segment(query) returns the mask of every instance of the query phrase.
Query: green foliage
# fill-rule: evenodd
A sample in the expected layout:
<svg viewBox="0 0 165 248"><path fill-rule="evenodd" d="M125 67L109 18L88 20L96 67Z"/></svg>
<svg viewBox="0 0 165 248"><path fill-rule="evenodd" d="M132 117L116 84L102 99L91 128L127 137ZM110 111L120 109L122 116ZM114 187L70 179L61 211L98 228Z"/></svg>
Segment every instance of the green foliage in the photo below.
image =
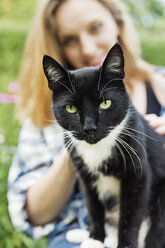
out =
<svg viewBox="0 0 165 248"><path fill-rule="evenodd" d="M165 66L165 34L164 30L165 16L164 16L161 18L156 19L152 27L148 28L144 28L144 27L139 28L139 34L141 42L143 55L143 58L150 63L156 65L161 66Z"/></svg>
<svg viewBox="0 0 165 248"><path fill-rule="evenodd" d="M139 26L149 27L154 25L155 20L164 16L165 10L165 3L162 2L164 1L156 0L122 0L127 4L129 11L130 9L130 13L135 21L136 25Z"/></svg>
<svg viewBox="0 0 165 248"><path fill-rule="evenodd" d="M19 0L1 0L0 3L0 17L2 21L9 24L9 25L14 22L14 25L18 26L16 25L28 26L35 11L35 7L37 2L36 0L27 0L23 1Z"/></svg>
<svg viewBox="0 0 165 248"><path fill-rule="evenodd" d="M164 2L160 0L122 0L127 4L130 15L131 15L139 33L142 49L142 57L147 61L152 64L160 66L165 66L165 35L164 31L165 15L165 2Z"/></svg>
<svg viewBox="0 0 165 248"><path fill-rule="evenodd" d="M0 92L8 92L8 84L17 80L20 65L22 58L22 54L27 33L31 23L32 17L35 11L36 0L0 0L0 53L1 57L0 62ZM17 143L20 127L19 123L15 118L15 104L4 104L0 103L0 195L1 199L0 204L0 248L21 248L46 247L46 239L35 242L25 235L20 233L16 232L10 221L7 208L7 199L6 195L7 189L7 182L8 172ZM165 17L157 17L152 25L147 29L138 24L138 28L142 45L143 57L150 63L158 65L165 65L165 38L164 29ZM162 16L160 8L154 7L156 15ZM134 0L125 0L125 1L134 3ZM131 9L137 7L132 4ZM153 0L151 1L156 3L157 1ZM4 141L2 140L4 136Z"/></svg>
<svg viewBox="0 0 165 248"><path fill-rule="evenodd" d="M22 58L22 54L27 33L29 27L36 3L36 1L32 0L25 1L19 0L0 0L0 52L1 56L0 63L0 92L8 93L8 84L12 82L17 80L20 65ZM15 104L4 104L0 103L0 196L1 200L0 207L0 248L44 248L46 247L46 239L42 239L39 241L35 241L28 237L24 234L16 232L16 231L12 225L8 214L7 203L7 198L6 194L7 190L7 181L8 173L12 158L16 148L20 127L18 121L14 118L15 114Z"/></svg>
<svg viewBox="0 0 165 248"><path fill-rule="evenodd" d="M0 90L7 92L7 87L8 83L13 81L17 79L17 75L19 70L22 54L26 33L26 31L24 30L11 30L3 28L1 28L0 31L0 47L1 61L0 59L1 81Z"/></svg>

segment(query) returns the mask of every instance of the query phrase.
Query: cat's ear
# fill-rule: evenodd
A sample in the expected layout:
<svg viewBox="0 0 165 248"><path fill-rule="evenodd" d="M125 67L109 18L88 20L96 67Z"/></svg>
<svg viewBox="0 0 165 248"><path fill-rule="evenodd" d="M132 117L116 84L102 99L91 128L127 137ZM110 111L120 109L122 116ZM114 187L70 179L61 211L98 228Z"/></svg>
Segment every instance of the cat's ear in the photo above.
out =
<svg viewBox="0 0 165 248"><path fill-rule="evenodd" d="M117 75L121 77L123 79L125 74L124 71L124 59L123 52L121 47L117 42L111 49L107 55L104 61L102 67L102 71L104 75L104 72L107 76L109 74L113 75Z"/></svg>
<svg viewBox="0 0 165 248"><path fill-rule="evenodd" d="M57 86L56 82L61 81L67 77L67 73L65 69L55 60L51 57L47 55L44 55L43 60L43 66L44 72L48 81L48 85L51 90L55 90L56 85Z"/></svg>

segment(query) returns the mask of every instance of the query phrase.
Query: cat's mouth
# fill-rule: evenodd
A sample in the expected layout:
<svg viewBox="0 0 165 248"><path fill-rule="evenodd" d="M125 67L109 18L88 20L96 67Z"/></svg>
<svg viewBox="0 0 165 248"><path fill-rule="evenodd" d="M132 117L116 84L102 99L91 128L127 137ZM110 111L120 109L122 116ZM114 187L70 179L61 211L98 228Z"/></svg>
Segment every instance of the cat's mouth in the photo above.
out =
<svg viewBox="0 0 165 248"><path fill-rule="evenodd" d="M100 141L100 140L105 137L101 137L99 136L95 133L91 133L93 134L88 134L78 135L77 134L75 138L79 140L82 140L90 144L95 144Z"/></svg>
<svg viewBox="0 0 165 248"><path fill-rule="evenodd" d="M99 141L101 140L95 137L88 136L84 139L87 143L91 144L95 144Z"/></svg>

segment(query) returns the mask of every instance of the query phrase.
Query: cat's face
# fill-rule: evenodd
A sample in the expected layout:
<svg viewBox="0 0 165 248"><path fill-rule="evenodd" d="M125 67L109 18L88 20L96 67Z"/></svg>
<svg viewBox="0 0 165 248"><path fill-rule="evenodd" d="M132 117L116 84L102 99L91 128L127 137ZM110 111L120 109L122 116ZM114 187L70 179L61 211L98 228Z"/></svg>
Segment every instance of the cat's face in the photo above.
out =
<svg viewBox="0 0 165 248"><path fill-rule="evenodd" d="M107 136L111 130L123 120L128 110L128 97L123 83L124 73L124 62L122 50L119 45L115 45L110 51L101 67L89 68L73 71L67 71L54 60L48 56L44 56L43 64L44 66L44 71L48 80L49 87L53 92L53 114L60 125L65 129L71 132L76 139L83 140L91 144L95 144L103 138Z"/></svg>

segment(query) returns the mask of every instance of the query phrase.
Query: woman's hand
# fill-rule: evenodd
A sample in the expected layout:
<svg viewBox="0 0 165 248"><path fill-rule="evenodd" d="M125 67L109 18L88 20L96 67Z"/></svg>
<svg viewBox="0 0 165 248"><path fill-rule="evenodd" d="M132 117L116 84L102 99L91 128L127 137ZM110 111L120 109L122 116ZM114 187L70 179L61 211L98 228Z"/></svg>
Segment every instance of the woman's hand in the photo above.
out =
<svg viewBox="0 0 165 248"><path fill-rule="evenodd" d="M162 116L160 117L154 114L148 114L144 116L144 117L148 122L155 130L157 132L162 135L165 135L165 116Z"/></svg>
<svg viewBox="0 0 165 248"><path fill-rule="evenodd" d="M44 177L39 180L29 189L27 193L26 204L26 208L29 218L34 225L43 225L49 222L58 216L61 211L64 207L68 199L71 194L74 184L75 180L75 171L72 165L67 152L66 149L64 149L58 159L50 167Z"/></svg>

